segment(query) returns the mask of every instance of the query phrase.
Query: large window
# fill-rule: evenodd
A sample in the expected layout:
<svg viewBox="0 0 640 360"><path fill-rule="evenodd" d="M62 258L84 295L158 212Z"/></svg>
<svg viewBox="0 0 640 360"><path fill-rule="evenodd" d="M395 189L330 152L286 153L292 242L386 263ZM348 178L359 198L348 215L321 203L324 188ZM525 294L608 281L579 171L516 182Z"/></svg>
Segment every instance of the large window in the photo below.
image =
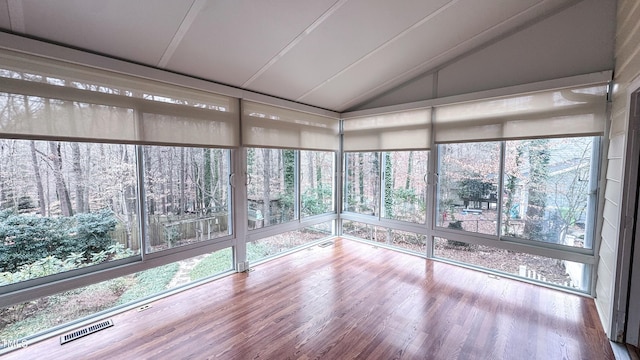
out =
<svg viewBox="0 0 640 360"><path fill-rule="evenodd" d="M500 156L501 150L499 142L446 144L438 147L439 153L437 219L437 225L443 227L493 235L497 235L498 203L498 192L500 176Z"/></svg>
<svg viewBox="0 0 640 360"><path fill-rule="evenodd" d="M595 191L593 191L596 168L592 160L594 147L599 138L589 137L508 141L505 145L504 197L502 214L503 218L503 235L581 248L592 248L591 235L585 232L586 228L593 219L593 210L595 206Z"/></svg>
<svg viewBox="0 0 640 360"><path fill-rule="evenodd" d="M145 185L145 201L148 227L145 242L148 253L188 244L230 235L229 216L230 209L229 182L229 167L230 151L222 149L172 147L145 146L143 149Z"/></svg>
<svg viewBox="0 0 640 360"><path fill-rule="evenodd" d="M344 207L345 211L366 215L379 216L386 219L399 220L414 223L425 223L426 215L426 197L427 185L426 181L429 151L395 151L393 152L357 152L345 154L345 176Z"/></svg>
<svg viewBox="0 0 640 360"><path fill-rule="evenodd" d="M135 146L52 141L4 140L0 141L0 286L132 256L139 252L139 235L135 156Z"/></svg>
<svg viewBox="0 0 640 360"><path fill-rule="evenodd" d="M301 218L334 212L334 166L335 153L326 151L305 151L282 149L256 148L247 148L247 178L248 226L250 230L289 222Z"/></svg>
<svg viewBox="0 0 640 360"><path fill-rule="evenodd" d="M333 197L334 181L334 167L335 152L308 151L300 151L300 182L301 204L301 217L317 215L332 212L334 211L334 201Z"/></svg>
<svg viewBox="0 0 640 360"><path fill-rule="evenodd" d="M563 260L503 249L441 238L434 238L434 256L440 258L488 269L528 279L534 281L586 292L589 285L592 266L586 264Z"/></svg>
<svg viewBox="0 0 640 360"><path fill-rule="evenodd" d="M599 137L573 137L569 138L545 138L529 140L513 140L502 142L488 142L439 145L438 209L437 226L453 229L499 236L503 240L514 239L572 247L592 249L592 240L594 224L596 197L595 185L597 181L597 154ZM502 226L498 230L498 217Z"/></svg>
<svg viewBox="0 0 640 360"><path fill-rule="evenodd" d="M0 308L0 339L20 339L86 317L92 316L99 312L127 305L198 280L232 270L232 253L230 247L221 250L153 268L132 274L100 282L83 287L43 297L26 302Z"/></svg>
<svg viewBox="0 0 640 360"><path fill-rule="evenodd" d="M427 185L426 181L429 151L397 151L395 152L386 152L382 153L384 166L383 173L383 209L382 216L385 218L417 223L425 223L426 217L426 195Z"/></svg>
<svg viewBox="0 0 640 360"><path fill-rule="evenodd" d="M247 260L251 263L273 257L291 250L302 247L308 244L330 236L332 235L333 221L329 221L293 231L282 233L247 243Z"/></svg>
<svg viewBox="0 0 640 360"><path fill-rule="evenodd" d="M272 149L264 148L248 148L247 153L247 177L248 224L250 229L270 226L287 222L296 219L296 191L297 175L296 170L297 152L293 150Z"/></svg>
<svg viewBox="0 0 640 360"><path fill-rule="evenodd" d="M378 152L359 152L357 153L346 153L344 157L345 159L345 169L344 210L350 212L358 213L368 215L378 216L380 212L380 157Z"/></svg>

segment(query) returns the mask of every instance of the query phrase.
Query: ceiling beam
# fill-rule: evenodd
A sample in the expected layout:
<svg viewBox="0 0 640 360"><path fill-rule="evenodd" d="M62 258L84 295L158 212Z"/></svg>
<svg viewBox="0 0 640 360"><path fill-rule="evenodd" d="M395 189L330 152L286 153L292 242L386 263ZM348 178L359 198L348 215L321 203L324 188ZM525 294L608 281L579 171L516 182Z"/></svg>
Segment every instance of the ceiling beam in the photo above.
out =
<svg viewBox="0 0 640 360"><path fill-rule="evenodd" d="M158 67L165 68L182 40L192 25L198 15L207 4L207 0L195 0L191 6L169 44L163 54L157 65Z"/></svg>
<svg viewBox="0 0 640 360"><path fill-rule="evenodd" d="M22 0L7 0L7 4L9 15L11 30L15 32L22 33L26 33L24 17Z"/></svg>
<svg viewBox="0 0 640 360"><path fill-rule="evenodd" d="M241 87L246 89L249 85L257 79L280 59L284 56L307 36L349 0L339 0L334 4L303 31L298 35L277 54L273 57L260 69L246 81L242 85Z"/></svg>

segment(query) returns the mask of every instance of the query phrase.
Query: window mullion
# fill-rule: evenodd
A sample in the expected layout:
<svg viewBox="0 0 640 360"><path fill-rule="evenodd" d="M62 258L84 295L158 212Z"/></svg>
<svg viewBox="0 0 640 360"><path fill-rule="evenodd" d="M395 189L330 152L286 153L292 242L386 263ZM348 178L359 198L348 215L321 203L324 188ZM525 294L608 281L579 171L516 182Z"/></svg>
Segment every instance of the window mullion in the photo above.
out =
<svg viewBox="0 0 640 360"><path fill-rule="evenodd" d="M145 181L144 172L144 159L143 152L144 150L142 145L136 145L135 149L136 161L137 197L138 195L138 211L139 215L138 218L139 234L138 242L139 240L140 255L143 261L149 249L146 248L146 240L148 236L148 226L146 210L145 192L144 179Z"/></svg>
<svg viewBox="0 0 640 360"><path fill-rule="evenodd" d="M506 145L505 141L501 141L500 148L500 157L498 185L496 209L497 217L497 238L500 239L502 238L502 212L503 210L502 205L504 190L505 159L505 153Z"/></svg>

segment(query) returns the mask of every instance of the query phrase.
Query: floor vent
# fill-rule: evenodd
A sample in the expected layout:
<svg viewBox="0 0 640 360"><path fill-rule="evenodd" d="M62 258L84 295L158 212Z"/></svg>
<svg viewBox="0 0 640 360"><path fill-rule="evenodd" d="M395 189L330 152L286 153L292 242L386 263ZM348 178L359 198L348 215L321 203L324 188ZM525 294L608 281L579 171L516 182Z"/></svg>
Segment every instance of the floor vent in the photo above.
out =
<svg viewBox="0 0 640 360"><path fill-rule="evenodd" d="M68 334L64 335L60 337L60 343L61 345L102 330L110 327L114 325L112 320L110 318L109 320L103 321L99 323L88 326Z"/></svg>
<svg viewBox="0 0 640 360"><path fill-rule="evenodd" d="M330 246L334 244L332 241L328 241L321 243L317 246L322 247L326 247Z"/></svg>

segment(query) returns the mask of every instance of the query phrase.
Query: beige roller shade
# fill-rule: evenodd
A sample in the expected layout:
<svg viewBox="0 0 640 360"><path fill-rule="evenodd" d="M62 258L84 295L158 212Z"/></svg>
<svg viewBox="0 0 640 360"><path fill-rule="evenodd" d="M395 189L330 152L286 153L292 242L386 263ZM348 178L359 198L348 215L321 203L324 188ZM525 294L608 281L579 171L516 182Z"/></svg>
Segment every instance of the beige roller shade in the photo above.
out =
<svg viewBox="0 0 640 360"><path fill-rule="evenodd" d="M339 150L339 120L334 118L315 114L268 105L256 102L243 100L242 104L242 138L243 146L302 149L313 150L328 150L335 151Z"/></svg>
<svg viewBox="0 0 640 360"><path fill-rule="evenodd" d="M23 54L0 49L0 105L9 108L1 116L0 132L12 136L43 137L90 140L102 140L160 144L193 145L216 147L235 147L240 145L238 100L234 98L145 79Z"/></svg>
<svg viewBox="0 0 640 360"><path fill-rule="evenodd" d="M431 109L427 108L356 118L344 119L343 124L343 151L381 151L429 149L431 140L430 132L431 122Z"/></svg>
<svg viewBox="0 0 640 360"><path fill-rule="evenodd" d="M435 141L439 143L527 138L574 135L603 135L605 126L606 97L607 89L606 84L601 84L536 92L483 100L440 106L435 109L434 122Z"/></svg>

